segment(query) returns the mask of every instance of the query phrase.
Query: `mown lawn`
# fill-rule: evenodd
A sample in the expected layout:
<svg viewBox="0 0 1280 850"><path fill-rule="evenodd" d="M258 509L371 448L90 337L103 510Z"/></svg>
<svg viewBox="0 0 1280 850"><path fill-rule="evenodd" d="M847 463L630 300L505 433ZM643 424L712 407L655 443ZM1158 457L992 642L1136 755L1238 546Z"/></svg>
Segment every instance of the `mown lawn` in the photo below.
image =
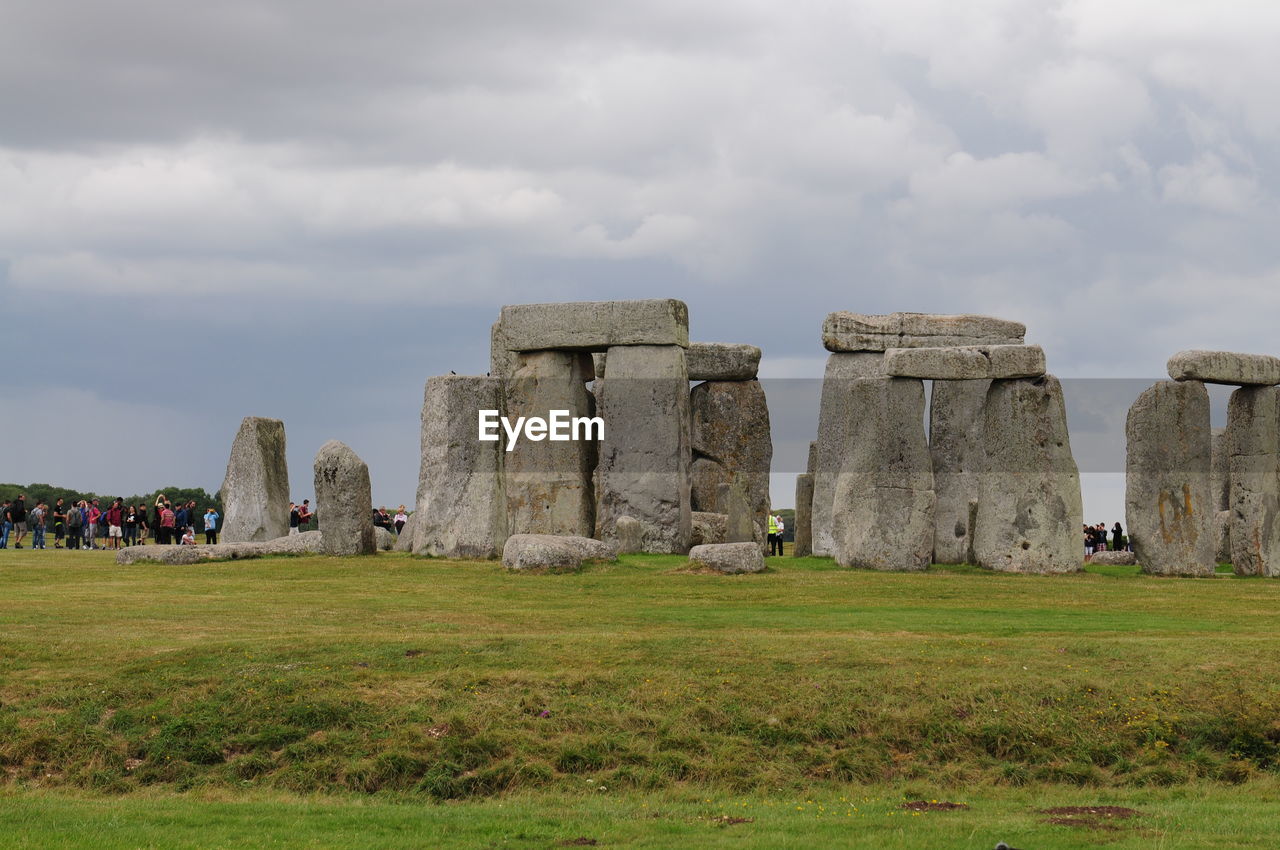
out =
<svg viewBox="0 0 1280 850"><path fill-rule="evenodd" d="M512 575L497 566L385 555L363 560L288 558L182 567L118 566L104 554L23 550L0 560L0 839L17 846L552 846L584 836L613 846L992 846L997 839L1043 847L1271 847L1280 837L1275 800L1280 756L1280 583L1251 579L1159 580L1114 567L1066 577L1005 576L968 568L940 568L922 575L838 570L826 559L772 559L769 574L728 577L678 572L682 559L637 556L575 574ZM1050 824L1040 808L1095 804L1127 806L1143 814L1086 825ZM968 810L915 813L898 808L906 800L965 801Z"/></svg>

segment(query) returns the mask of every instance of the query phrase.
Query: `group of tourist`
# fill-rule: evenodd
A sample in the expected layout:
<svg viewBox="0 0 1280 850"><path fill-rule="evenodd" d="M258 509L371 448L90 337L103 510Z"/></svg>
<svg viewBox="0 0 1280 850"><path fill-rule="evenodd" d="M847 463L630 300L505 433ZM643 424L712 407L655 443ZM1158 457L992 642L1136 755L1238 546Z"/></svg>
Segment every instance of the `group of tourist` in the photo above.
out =
<svg viewBox="0 0 1280 850"><path fill-rule="evenodd" d="M202 523L207 543L216 543L220 516L212 506L199 515L195 500L174 504L161 493L150 511L145 504L125 505L123 498L117 498L103 508L100 499L80 500L68 504L60 497L51 506L41 499L29 509L25 493L14 500L5 500L0 507L0 549L8 548L11 538L15 549L21 549L29 533L31 549L47 549L47 535L52 532L55 549L115 549L145 544L149 534L153 534L157 544L195 544L195 524Z"/></svg>
<svg viewBox="0 0 1280 850"><path fill-rule="evenodd" d="M1083 530L1086 558L1090 557L1096 553L1106 551L1125 551L1128 547L1121 524L1117 520L1111 531L1111 543L1108 547L1108 533L1105 523L1099 523L1095 525L1084 525Z"/></svg>

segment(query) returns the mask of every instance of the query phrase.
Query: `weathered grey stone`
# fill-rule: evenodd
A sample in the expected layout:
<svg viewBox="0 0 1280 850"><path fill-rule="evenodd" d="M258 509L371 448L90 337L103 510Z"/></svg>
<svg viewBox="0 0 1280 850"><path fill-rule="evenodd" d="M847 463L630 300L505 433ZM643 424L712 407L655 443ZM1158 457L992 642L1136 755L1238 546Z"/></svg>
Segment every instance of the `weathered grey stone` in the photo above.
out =
<svg viewBox="0 0 1280 850"><path fill-rule="evenodd" d="M811 475L815 474L817 470L818 444L816 440L809 443L808 453L805 472Z"/></svg>
<svg viewBox="0 0 1280 850"><path fill-rule="evenodd" d="M221 492L224 514L221 536L226 543L263 541L288 534L289 522L289 484L284 423L278 419L246 417L242 422L233 443Z"/></svg>
<svg viewBox="0 0 1280 850"><path fill-rule="evenodd" d="M597 504L597 537L613 540L618 517L629 515L647 524L646 552L687 553L691 534L690 429L688 382L683 349L677 346L630 345L608 349L608 379L602 382L598 409L606 427L600 450Z"/></svg>
<svg viewBox="0 0 1280 850"><path fill-rule="evenodd" d="M1231 562L1237 575L1280 576L1280 388L1247 385L1233 392L1228 405L1227 443L1230 454L1230 471L1231 520L1230 527Z"/></svg>
<svg viewBox="0 0 1280 850"><path fill-rule="evenodd" d="M509 305L502 308L501 322L508 349L516 351L563 349L602 351L614 346L688 346L688 309L684 302L673 299Z"/></svg>
<svg viewBox="0 0 1280 850"><path fill-rule="evenodd" d="M404 552L412 552L419 514L416 510L409 515L408 519L396 539L394 550Z"/></svg>
<svg viewBox="0 0 1280 850"><path fill-rule="evenodd" d="M691 477L693 510L728 512L727 507L710 501L716 497L718 485L738 475L744 483L753 516L762 523L769 508L769 475L773 451L769 415L764 389L758 381L710 381L696 385L690 393L691 433L694 463Z"/></svg>
<svg viewBox="0 0 1280 850"><path fill-rule="evenodd" d="M797 475L796 486L794 524L793 557L804 557L812 554L811 522L811 510L813 494L813 477L810 473Z"/></svg>
<svg viewBox="0 0 1280 850"><path fill-rule="evenodd" d="M717 544L726 542L726 535L728 516L722 513L693 511L692 516L692 545Z"/></svg>
<svg viewBox="0 0 1280 850"><path fill-rule="evenodd" d="M811 518L813 555L833 556L837 548L833 529L834 499L836 482L843 456L845 431L850 414L850 395L852 382L857 379L882 375L883 355L878 353L835 353L828 357L821 393L813 498Z"/></svg>
<svg viewBox="0 0 1280 850"><path fill-rule="evenodd" d="M948 564L965 563L969 559L974 516L970 506L979 498L981 474L986 467L984 440L986 396L991 382L986 380L954 381L933 381L930 409L930 449L936 497L936 521L933 558L935 563Z"/></svg>
<svg viewBox="0 0 1280 850"><path fill-rule="evenodd" d="M1230 454L1226 441L1226 428L1214 428L1212 432L1212 447L1211 484L1214 507L1216 511L1230 511Z"/></svg>
<svg viewBox="0 0 1280 850"><path fill-rule="evenodd" d="M1102 551L1094 554L1090 559L1091 563L1097 565L1133 565L1137 563L1135 553L1130 551Z"/></svg>
<svg viewBox="0 0 1280 850"><path fill-rule="evenodd" d="M947 315L912 313L896 313L881 315L869 315L842 311L829 314L822 325L823 344L829 351L838 352L884 351L895 348L989 345L1021 345L1025 335L1025 326L1020 323L979 315Z"/></svg>
<svg viewBox="0 0 1280 850"><path fill-rule="evenodd" d="M595 502L592 477L596 463L597 441L573 438L565 441L519 439L505 455L505 485L508 513L508 526L510 534L545 534L590 537L594 532ZM514 422L520 417L548 417L551 410L568 411L568 416L587 418L594 416L594 399L585 386L586 375L592 371L590 355L577 352L539 351L517 353L506 387L506 416Z"/></svg>
<svg viewBox="0 0 1280 850"><path fill-rule="evenodd" d="M1132 405L1127 416L1126 513L1130 540L1144 572L1155 574L1199 576L1214 574L1215 539L1213 525L1215 510L1210 485L1212 447L1209 398L1204 383L1161 381L1144 391Z"/></svg>
<svg viewBox="0 0 1280 850"><path fill-rule="evenodd" d="M716 490L715 511L727 513L730 494L730 484L727 481L717 484ZM708 460L707 463L715 463ZM697 465L695 460L695 466Z"/></svg>
<svg viewBox="0 0 1280 850"><path fill-rule="evenodd" d="M744 344L714 343L695 343L691 343L687 351L687 365L690 381L749 381L757 377L761 351L758 347Z"/></svg>
<svg viewBox="0 0 1280 850"><path fill-rule="evenodd" d="M758 573L765 569L764 557L759 546L752 542L711 544L692 547L689 553L690 562L726 574L735 574Z"/></svg>
<svg viewBox="0 0 1280 850"><path fill-rule="evenodd" d="M592 352L593 367L595 378L600 379L604 378L606 359L606 352L600 351L596 352Z"/></svg>
<svg viewBox="0 0 1280 850"><path fill-rule="evenodd" d="M1175 381L1194 380L1208 383L1232 385L1280 385L1280 358L1265 355L1199 350L1180 351L1168 360L1168 373Z"/></svg>
<svg viewBox="0 0 1280 850"><path fill-rule="evenodd" d="M1041 347L1034 345L994 345L986 346L908 348L889 349L884 356L884 370L887 375L939 380L972 380L1038 377L1045 373L1045 356Z"/></svg>
<svg viewBox="0 0 1280 850"><path fill-rule="evenodd" d="M577 569L586 560L613 561L617 556L617 548L613 545L585 537L536 534L516 534L506 538L501 559L505 567L516 570L545 568L556 569Z"/></svg>
<svg viewBox="0 0 1280 850"><path fill-rule="evenodd" d="M514 355L507 347L505 335L503 334L501 321L492 323L491 330L490 369L489 376L497 378L508 378L513 370Z"/></svg>
<svg viewBox="0 0 1280 850"><path fill-rule="evenodd" d="M420 478L413 550L414 554L466 559L498 558L507 535L507 510L503 479L504 442L478 441L478 410L485 409L503 410L503 379L452 375L429 378L424 389Z"/></svg>
<svg viewBox="0 0 1280 850"><path fill-rule="evenodd" d="M758 524L754 519L755 513L749 495L747 485L742 476L733 476L729 483L725 506L727 521L725 542L729 543L752 542L761 543L756 531Z"/></svg>
<svg viewBox="0 0 1280 850"><path fill-rule="evenodd" d="M1227 564L1231 562L1231 543L1230 533L1232 510L1220 510L1215 513L1214 525L1215 533L1215 563L1220 564Z"/></svg>
<svg viewBox="0 0 1280 850"><path fill-rule="evenodd" d="M927 569L931 561L935 522L935 498L928 442L924 430L925 395L922 382L916 379L868 378L852 381L844 454L834 496L834 526L837 542L836 561L843 566L902 571Z"/></svg>
<svg viewBox="0 0 1280 850"><path fill-rule="evenodd" d="M285 554L319 554L322 550L322 531L310 531L266 541L209 545L133 546L119 551L115 559L118 564L131 564L141 562L150 562L180 565L215 560L238 560Z"/></svg>
<svg viewBox="0 0 1280 850"><path fill-rule="evenodd" d="M979 564L1000 571L1039 573L1073 572L1082 569L1082 505L1078 469L1072 457L1060 382L1053 377L992 382L987 398L984 443L987 461L981 483L973 552Z"/></svg>
<svg viewBox="0 0 1280 850"><path fill-rule="evenodd" d="M628 554L645 552L647 548L646 541L650 533L650 528L648 524L633 517L624 515L618 518L615 524L615 542L619 552Z"/></svg>
<svg viewBox="0 0 1280 850"><path fill-rule="evenodd" d="M330 440L319 449L314 462L314 484L318 518L323 527L323 547L325 554L342 556L375 554L376 550L374 527L372 521L371 486L368 467L353 450L339 441Z"/></svg>
<svg viewBox="0 0 1280 850"><path fill-rule="evenodd" d="M395 548L397 541L396 535L391 531L381 526L374 526L375 549L379 551L391 551Z"/></svg>

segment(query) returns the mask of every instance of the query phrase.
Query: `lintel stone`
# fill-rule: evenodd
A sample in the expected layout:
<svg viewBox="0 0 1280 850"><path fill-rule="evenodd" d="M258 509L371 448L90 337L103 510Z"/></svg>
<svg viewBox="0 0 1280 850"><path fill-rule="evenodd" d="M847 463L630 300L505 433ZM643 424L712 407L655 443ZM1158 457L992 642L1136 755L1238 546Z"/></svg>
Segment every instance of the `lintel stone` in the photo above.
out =
<svg viewBox="0 0 1280 850"><path fill-rule="evenodd" d="M603 351L613 346L658 345L675 345L688 348L688 308L684 302L674 299L528 304L503 306L501 313L502 334L509 351L521 351L553 349Z"/></svg>

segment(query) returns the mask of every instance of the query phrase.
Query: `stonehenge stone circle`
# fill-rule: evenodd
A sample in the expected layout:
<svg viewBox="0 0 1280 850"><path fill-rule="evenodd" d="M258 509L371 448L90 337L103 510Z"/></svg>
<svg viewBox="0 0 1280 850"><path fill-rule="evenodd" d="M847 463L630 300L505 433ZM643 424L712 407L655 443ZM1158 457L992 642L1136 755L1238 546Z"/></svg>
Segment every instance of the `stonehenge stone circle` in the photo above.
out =
<svg viewBox="0 0 1280 850"><path fill-rule="evenodd" d="M597 538L613 540L617 518L627 514L649 525L644 551L659 553L687 553L691 536L691 513L689 388L683 348L676 345L619 345L607 351L608 378L602 382L598 412L607 424L598 462Z"/></svg>
<svg viewBox="0 0 1280 850"><path fill-rule="evenodd" d="M505 567L514 570L539 569L578 569L586 560L614 561L617 556L617 548L613 545L585 537L542 534L518 534L508 537L503 546L502 562Z"/></svg>
<svg viewBox="0 0 1280 850"><path fill-rule="evenodd" d="M894 348L886 351L884 357L884 373L890 376L940 380L973 380L1039 377L1046 372L1045 354L1039 345L995 345L933 348Z"/></svg>
<svg viewBox="0 0 1280 850"><path fill-rule="evenodd" d="M860 352L856 353L833 353L828 358L821 392L811 525L813 555L835 556L836 542L833 524L835 486L844 451L846 426L850 415L851 386L854 380L882 375L883 357L882 353Z"/></svg>
<svg viewBox="0 0 1280 850"><path fill-rule="evenodd" d="M1142 393L1129 410L1126 425L1127 452L1126 475L1126 523L1136 556L1144 572L1163 575L1210 576L1215 572L1215 506L1210 483L1212 444L1209 395L1203 383L1196 381L1160 381Z"/></svg>
<svg viewBox="0 0 1280 850"><path fill-rule="evenodd" d="M1280 384L1280 358L1265 355L1249 354L1216 351L1189 350L1179 352L1171 357L1167 365L1169 375L1172 379L1180 381L1192 380L1208 383L1244 386L1253 385L1270 386Z"/></svg>
<svg viewBox="0 0 1280 850"><path fill-rule="evenodd" d="M975 558L982 566L1001 571L1036 573L1076 572L1082 569L1082 503L1078 470L1071 453L1061 386L1052 375L1043 378L993 381L987 396L984 441L987 462L981 481L974 545Z"/></svg>
<svg viewBox="0 0 1280 850"><path fill-rule="evenodd" d="M690 381L750 381L757 377L761 351L758 347L744 344L710 343L693 342L686 351L688 373Z"/></svg>
<svg viewBox="0 0 1280 850"><path fill-rule="evenodd" d="M482 409L503 409L504 380L500 378L450 375L433 377L426 382L422 412L421 462L413 550L414 554L466 559L489 559L499 557L508 534L507 507L503 477L504 443L477 441L478 410Z"/></svg>
<svg viewBox="0 0 1280 850"><path fill-rule="evenodd" d="M716 503L718 485L739 476L745 484L752 513L756 520L763 522L769 509L769 474L773 451L769 415L764 389L758 381L709 381L696 385L690 393L691 435L694 462L691 474L691 497L693 510L728 512L728 507Z"/></svg>
<svg viewBox="0 0 1280 850"><path fill-rule="evenodd" d="M884 315L868 315L842 311L829 314L823 323L822 334L824 347L831 352L883 352L891 348L903 348L996 345L1022 345L1025 335L1025 326L1020 323L980 315L948 315L909 313L896 313Z"/></svg>
<svg viewBox="0 0 1280 850"><path fill-rule="evenodd" d="M592 477L596 462L596 440L535 440L519 439L505 454L505 485L510 534L550 534L589 537L594 533L595 502ZM564 351L518 352L506 384L506 415L513 419L520 416L547 416L549 410L567 410L572 418L594 416L594 400L584 384L594 372L589 354Z"/></svg>
<svg viewBox="0 0 1280 850"><path fill-rule="evenodd" d="M981 476L986 464L984 441L986 398L991 382L986 380L934 380L932 388L929 439L936 497L936 523L933 550L934 563L958 564L970 561L973 524L971 504L979 499Z"/></svg>
<svg viewBox="0 0 1280 850"><path fill-rule="evenodd" d="M811 528L811 509L813 494L813 474L804 473L797 476L795 501L793 557L805 557L812 554Z"/></svg>
<svg viewBox="0 0 1280 850"><path fill-rule="evenodd" d="M330 440L319 449L314 462L314 484L318 518L322 526L322 545L324 554L344 556L373 554L377 551L372 516L371 487L368 467L351 448L336 440Z"/></svg>
<svg viewBox="0 0 1280 850"><path fill-rule="evenodd" d="M287 535L289 528L289 503L290 499L284 423L278 419L258 417L245 417L233 442L221 493L225 516L220 534L225 543L266 541Z"/></svg>
<svg viewBox="0 0 1280 850"><path fill-rule="evenodd" d="M1231 394L1228 408L1227 441L1230 458L1230 481L1231 515L1230 529L1231 561L1235 572L1240 575L1280 576L1280 388L1265 386L1242 386Z"/></svg>
<svg viewBox="0 0 1280 850"><path fill-rule="evenodd" d="M853 381L849 393L849 410L843 455L834 496L834 527L837 533L836 561L841 565L882 570L924 570L931 564L935 524L935 495L932 469L924 426L925 395L921 380L894 378L866 378Z"/></svg>
<svg viewBox="0 0 1280 850"><path fill-rule="evenodd" d="M765 569L764 557L760 547L753 542L741 542L739 543L707 544L692 547L689 552L689 560L695 564L726 574L737 574L758 573Z"/></svg>
<svg viewBox="0 0 1280 850"><path fill-rule="evenodd" d="M568 350L603 351L616 346L673 346L688 347L688 310L684 302L673 299L509 305L502 308L500 321L508 350L516 351L557 349Z"/></svg>

